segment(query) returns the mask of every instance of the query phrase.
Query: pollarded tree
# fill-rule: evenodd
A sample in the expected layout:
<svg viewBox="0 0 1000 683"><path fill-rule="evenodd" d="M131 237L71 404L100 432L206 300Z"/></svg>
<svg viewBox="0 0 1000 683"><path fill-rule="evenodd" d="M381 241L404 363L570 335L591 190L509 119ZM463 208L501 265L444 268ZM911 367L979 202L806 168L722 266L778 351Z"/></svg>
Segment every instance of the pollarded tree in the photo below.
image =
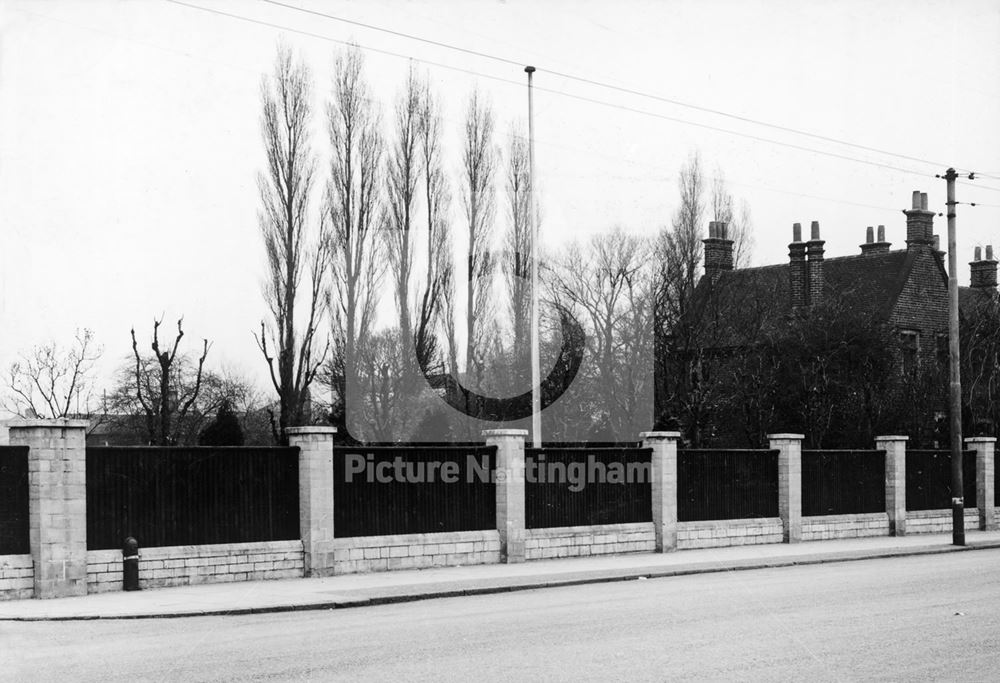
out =
<svg viewBox="0 0 1000 683"><path fill-rule="evenodd" d="M202 354L197 360L193 382L185 386L177 381L180 366L185 360L178 357L178 349L184 334L182 326L183 318L177 322L177 334L171 347L161 347L158 333L162 320L154 320L151 347L153 354L152 362L140 353L134 328L131 330L132 346L135 361L134 370L134 383L131 389L135 398L145 415L149 441L161 446L174 445L177 441L176 431L184 422L185 418L197 399L201 390L204 365L209 349L208 339L203 340Z"/></svg>

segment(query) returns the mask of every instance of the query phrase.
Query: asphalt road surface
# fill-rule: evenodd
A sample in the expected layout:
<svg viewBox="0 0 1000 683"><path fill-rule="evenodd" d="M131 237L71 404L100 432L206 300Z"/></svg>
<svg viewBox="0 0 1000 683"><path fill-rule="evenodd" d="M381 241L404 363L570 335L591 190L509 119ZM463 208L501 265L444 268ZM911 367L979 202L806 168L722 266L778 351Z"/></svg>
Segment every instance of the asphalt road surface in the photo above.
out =
<svg viewBox="0 0 1000 683"><path fill-rule="evenodd" d="M781 679L1000 680L1000 549L973 552L621 582L350 609L246 616L87 622L22 623L0 622L0 678L7 680L297 680L364 679L380 680L609 679Z"/></svg>

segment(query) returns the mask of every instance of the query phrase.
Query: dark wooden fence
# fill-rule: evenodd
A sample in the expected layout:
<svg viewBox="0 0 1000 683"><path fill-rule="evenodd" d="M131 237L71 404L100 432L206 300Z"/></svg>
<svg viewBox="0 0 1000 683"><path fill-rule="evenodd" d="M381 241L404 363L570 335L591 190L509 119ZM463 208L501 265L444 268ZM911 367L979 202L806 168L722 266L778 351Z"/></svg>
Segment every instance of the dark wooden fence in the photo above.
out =
<svg viewBox="0 0 1000 683"><path fill-rule="evenodd" d="M946 509L951 509L951 487L950 452L939 450L908 450L906 452L906 508L912 511ZM977 506L976 493L976 468L974 451L963 451L963 480L965 507L970 508Z"/></svg>
<svg viewBox="0 0 1000 683"><path fill-rule="evenodd" d="M347 537L496 529L496 509L495 486L492 479L495 462L496 447L479 444L462 446L448 445L418 446L339 446L334 448L334 532L337 537ZM403 480L395 475L393 468L398 461ZM388 481L378 481L380 471ZM364 471L357 471L357 464L364 464ZM448 474L443 468L447 462Z"/></svg>
<svg viewBox="0 0 1000 683"><path fill-rule="evenodd" d="M572 447L525 449L526 467L525 500L526 528L541 528L647 522L652 520L650 467L652 450L634 447L599 448L576 445ZM615 465L613 469L623 474L619 479L608 466L620 462L621 468Z"/></svg>
<svg viewBox="0 0 1000 683"><path fill-rule="evenodd" d="M867 450L803 450L801 476L802 498L802 516L875 513L885 512L885 451Z"/></svg>
<svg viewBox="0 0 1000 683"><path fill-rule="evenodd" d="M29 553L29 515L28 500L29 496L28 459L29 450L27 446L0 446L0 555Z"/></svg>
<svg viewBox="0 0 1000 683"><path fill-rule="evenodd" d="M688 449L678 451L678 522L771 517L778 517L778 450L712 450Z"/></svg>
<svg viewBox="0 0 1000 683"><path fill-rule="evenodd" d="M87 533L88 549L120 549L126 536L135 536L141 547L294 540L299 538L298 448L238 448L87 447Z"/></svg>

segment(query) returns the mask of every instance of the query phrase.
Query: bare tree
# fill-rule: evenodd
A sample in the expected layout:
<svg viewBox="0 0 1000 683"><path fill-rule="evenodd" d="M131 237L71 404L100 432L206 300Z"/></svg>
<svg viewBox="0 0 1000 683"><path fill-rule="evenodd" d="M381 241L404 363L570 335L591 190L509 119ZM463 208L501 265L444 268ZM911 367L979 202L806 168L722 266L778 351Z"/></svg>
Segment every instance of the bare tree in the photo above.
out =
<svg viewBox="0 0 1000 683"><path fill-rule="evenodd" d="M562 306L581 313L588 332L589 350L593 357L596 370L595 385L600 387L597 418L613 433L624 433L629 427L629 415L635 412L637 396L648 372L638 361L642 345L650 342L650 325L648 300L650 287L648 248L646 240L618 229L595 236L584 246L573 243L553 269L549 281L554 300Z"/></svg>
<svg viewBox="0 0 1000 683"><path fill-rule="evenodd" d="M257 176L262 206L258 221L268 260L268 276L264 288L264 297L271 315L271 325L262 321L257 343L267 363L272 384L278 396L278 420L271 419L274 436L279 443L285 443L287 427L302 424L309 416L303 414L309 395L309 389L326 354L326 348L318 352L318 331L321 324L328 242L321 226L319 238L313 244L307 233L309 206L316 162L309 141L311 118L311 87L308 69L302 62L296 62L289 49L279 48L272 79L263 76L261 86L262 113L261 126L267 161L267 171ZM309 276L306 292L299 291L305 269Z"/></svg>
<svg viewBox="0 0 1000 683"><path fill-rule="evenodd" d="M267 416L263 408L264 398L250 379L231 369L223 368L219 373L203 367L199 381L197 359L179 351L171 366L168 409L174 410L174 417L170 420L171 430L168 441L174 445L194 445L201 432L213 419L223 404L228 403L238 417L247 445L272 445L273 438ZM161 370L158 359L140 349L141 358L138 382L141 392L137 390L135 353L116 370L114 382L104 396L107 412L105 425L94 436L112 445L129 445L158 443L157 422L154 418L151 433L147 412L137 397L140 392L144 402L153 407L154 415L158 415L161 407ZM196 385L199 389L183 419L176 417L179 411L192 395Z"/></svg>
<svg viewBox="0 0 1000 683"><path fill-rule="evenodd" d="M468 271L466 309L466 373L481 379L485 361L478 352L486 336L488 315L490 304L490 277L493 266L490 250L495 206L494 177L497 165L497 153L493 143L494 119L492 107L474 90L469 99L464 131L463 164L463 201L468 229Z"/></svg>
<svg viewBox="0 0 1000 683"><path fill-rule="evenodd" d="M93 332L89 329L77 330L72 346L63 349L54 341L34 347L9 366L7 384L10 397L2 403L5 409L22 417L61 418L76 416L89 418L94 411L94 366L103 353L101 347L95 345Z"/></svg>
<svg viewBox="0 0 1000 683"><path fill-rule="evenodd" d="M161 350L158 331L163 320L154 320L151 348L159 370L151 374L139 351L134 327L131 331L133 353L135 358L135 397L145 413L150 441L159 445L172 445L175 441L174 428L175 422L182 422L197 398L200 391L204 364L209 348L208 339L203 340L203 351L198 361L193 387L182 396L178 391L175 363L180 343L184 335L181 318L177 323L177 333L172 348ZM151 390L151 376L156 378L158 392L154 394Z"/></svg>
<svg viewBox="0 0 1000 683"><path fill-rule="evenodd" d="M325 211L331 230L331 266L334 288L331 306L336 357L332 363L334 391L342 400L357 368L357 353L370 336L376 307L378 287L385 270L377 232L377 223L382 214L382 164L383 142L379 132L380 114L371 102L369 90L363 74L363 58L358 48L354 47L338 55L335 64L332 97L327 109L328 127L332 150L330 174L326 190Z"/></svg>
<svg viewBox="0 0 1000 683"><path fill-rule="evenodd" d="M414 339L414 347L421 364L429 365L438 348L436 327L443 322L453 371L457 352L454 339L454 317L446 315L444 308L447 298L453 301L454 269L449 213L451 197L446 176L443 169L441 141L442 128L440 106L430 89L429 84L425 84L421 103L419 137L424 188L424 197L427 226L426 240L427 258L423 289L419 304Z"/></svg>
<svg viewBox="0 0 1000 683"><path fill-rule="evenodd" d="M712 180L711 193L711 199L713 220L727 223L727 234L733 242L733 261L735 269L748 266L752 257L754 245L752 220L749 204L745 199L740 200L738 204L729 190L722 169L718 166Z"/></svg>
<svg viewBox="0 0 1000 683"><path fill-rule="evenodd" d="M394 138L387 157L386 180L386 199L383 219L385 240L392 274L401 341L408 345L413 337L411 290L414 262L414 247L413 230L421 169L420 150L422 119L422 96L421 89L411 65L403 91L400 95L396 107L394 126ZM404 364L404 375L411 376L413 369ZM407 355L409 350L404 346L399 350Z"/></svg>
<svg viewBox="0 0 1000 683"><path fill-rule="evenodd" d="M528 356L530 348L531 263L532 235L530 220L531 203L528 146L522 130L512 125L509 141L506 175L506 195L509 226L506 236L506 242L504 270L510 301L510 316L512 335L512 356L516 375L524 375L528 366Z"/></svg>

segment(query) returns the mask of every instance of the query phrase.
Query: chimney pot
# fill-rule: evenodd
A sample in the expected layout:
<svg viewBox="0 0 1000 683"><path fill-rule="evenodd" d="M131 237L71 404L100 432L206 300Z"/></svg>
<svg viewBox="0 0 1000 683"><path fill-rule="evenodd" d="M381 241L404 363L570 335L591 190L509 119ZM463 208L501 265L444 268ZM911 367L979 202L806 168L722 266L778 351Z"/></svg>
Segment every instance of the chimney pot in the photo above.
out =
<svg viewBox="0 0 1000 683"><path fill-rule="evenodd" d="M908 248L917 248L923 246L930 246L934 244L933 225L934 213L927 210L927 195L918 191L913 192L913 208L909 210L903 210L907 217L907 232L906 243Z"/></svg>
<svg viewBox="0 0 1000 683"><path fill-rule="evenodd" d="M877 238L878 242L885 242L885 225L878 225L877 232Z"/></svg>
<svg viewBox="0 0 1000 683"><path fill-rule="evenodd" d="M868 226L866 230L866 243L870 244L874 242L874 231L873 226Z"/></svg>
<svg viewBox="0 0 1000 683"><path fill-rule="evenodd" d="M801 223L793 223L793 242L801 242Z"/></svg>
<svg viewBox="0 0 1000 683"><path fill-rule="evenodd" d="M722 239L728 239L728 226L727 222L721 221L716 222L717 228L717 236Z"/></svg>
<svg viewBox="0 0 1000 683"><path fill-rule="evenodd" d="M704 252L705 274L709 276L714 280L720 272L733 269L733 242L725 239L725 223L718 221L709 221L708 238L703 240Z"/></svg>
<svg viewBox="0 0 1000 683"><path fill-rule="evenodd" d="M820 229L818 221L811 221L811 239L816 240L820 239Z"/></svg>
<svg viewBox="0 0 1000 683"><path fill-rule="evenodd" d="M993 260L993 254L992 245L986 246L986 259L982 260L981 246L974 247L974 259L970 264L970 286L977 289L995 291L997 284L997 261Z"/></svg>
<svg viewBox="0 0 1000 683"><path fill-rule="evenodd" d="M938 235L934 235L934 243L933 241L935 251L941 251L940 246L940 236Z"/></svg>

